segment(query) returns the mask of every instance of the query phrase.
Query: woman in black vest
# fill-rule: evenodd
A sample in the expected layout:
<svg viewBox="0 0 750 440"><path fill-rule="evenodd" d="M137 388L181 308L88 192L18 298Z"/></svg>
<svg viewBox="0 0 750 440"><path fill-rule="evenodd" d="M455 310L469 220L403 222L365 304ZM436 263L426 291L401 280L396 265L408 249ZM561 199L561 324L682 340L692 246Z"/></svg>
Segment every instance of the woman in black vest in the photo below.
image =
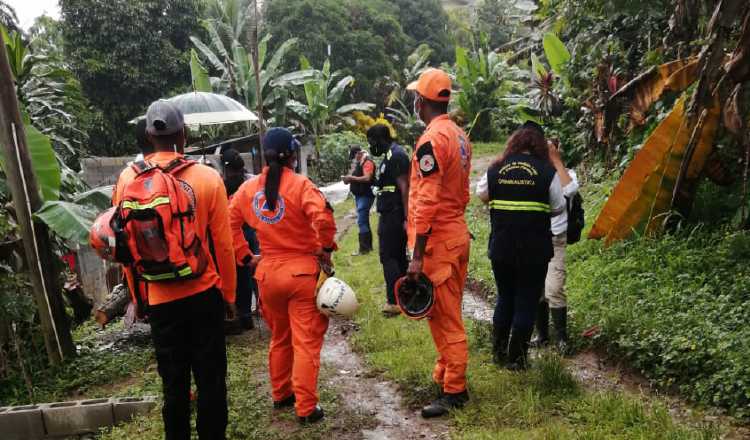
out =
<svg viewBox="0 0 750 440"><path fill-rule="evenodd" d="M489 253L498 291L498 297L493 319L493 349L495 362L499 364L505 361L508 368L514 370L526 368L527 362L527 352L533 329L537 305L543 292L548 264L553 255L550 221L551 217L560 213L566 208L559 179L549 157L549 148L542 129L537 123L527 122L510 137L505 151L491 166L477 188L477 194L490 206L492 228L489 245Z"/></svg>

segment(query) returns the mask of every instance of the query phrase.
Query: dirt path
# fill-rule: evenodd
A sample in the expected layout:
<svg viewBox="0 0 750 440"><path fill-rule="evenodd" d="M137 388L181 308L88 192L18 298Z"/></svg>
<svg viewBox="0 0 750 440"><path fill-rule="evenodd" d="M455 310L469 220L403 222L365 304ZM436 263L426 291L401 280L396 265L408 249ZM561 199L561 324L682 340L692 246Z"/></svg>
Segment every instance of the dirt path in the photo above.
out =
<svg viewBox="0 0 750 440"><path fill-rule="evenodd" d="M360 416L368 417L374 422L369 426L365 426L355 438L361 438L367 440L386 440L441 439L448 438L448 426L442 421L425 422L418 412L405 407L398 389L395 385L371 374L359 355L352 350L347 337L358 328L350 321L332 319L321 355L321 360L325 367L335 370L328 380L328 385L336 391L349 409ZM356 213L352 211L337 221L339 240L356 222Z"/></svg>

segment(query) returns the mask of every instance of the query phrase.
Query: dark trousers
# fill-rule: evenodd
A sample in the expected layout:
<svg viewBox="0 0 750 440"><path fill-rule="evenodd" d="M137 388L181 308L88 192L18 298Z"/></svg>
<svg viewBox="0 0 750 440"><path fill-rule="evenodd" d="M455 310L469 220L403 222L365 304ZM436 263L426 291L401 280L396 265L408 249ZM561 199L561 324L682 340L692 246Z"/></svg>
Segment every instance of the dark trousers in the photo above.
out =
<svg viewBox="0 0 750 440"><path fill-rule="evenodd" d="M497 301L493 318L493 324L496 329L512 328L516 331L531 331L534 325L537 307L544 290L548 264L514 264L492 260L492 267L498 291Z"/></svg>
<svg viewBox="0 0 750 440"><path fill-rule="evenodd" d="M226 381L227 363L223 324L224 310L223 300L218 290L213 289L182 299L151 307L149 316L159 372L163 384L164 404L162 412L165 429L165 440L190 440L190 398L191 370L197 387L197 430L200 440L224 440L228 414Z"/></svg>
<svg viewBox="0 0 750 440"><path fill-rule="evenodd" d="M253 294L258 300L258 288L256 280L254 278L254 270L246 266L237 266L237 275L236 304L239 318L250 318L252 311L252 300ZM247 225L243 225L243 233L251 251L255 254L259 254L260 250L256 232Z"/></svg>
<svg viewBox="0 0 750 440"><path fill-rule="evenodd" d="M395 282L406 274L408 266L406 254L407 236L404 227L405 216L402 209L381 213L378 226L379 251L380 261L383 267L384 276L386 284L387 303L396 305L394 290Z"/></svg>
<svg viewBox="0 0 750 440"><path fill-rule="evenodd" d="M253 276L255 271L246 266L236 266L237 275L236 304L239 318L247 318L251 316L252 312L252 298L254 294L257 301L258 295L257 283Z"/></svg>

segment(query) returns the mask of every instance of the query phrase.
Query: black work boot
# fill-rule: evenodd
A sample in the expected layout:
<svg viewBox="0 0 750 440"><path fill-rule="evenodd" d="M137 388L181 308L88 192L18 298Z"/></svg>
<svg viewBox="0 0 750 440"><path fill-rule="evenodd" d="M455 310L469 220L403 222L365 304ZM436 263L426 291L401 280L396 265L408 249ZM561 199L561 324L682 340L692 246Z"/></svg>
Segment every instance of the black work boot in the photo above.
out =
<svg viewBox="0 0 750 440"><path fill-rule="evenodd" d="M372 232L368 232L363 234L364 236L364 246L363 253L366 254L372 251L373 249L373 237Z"/></svg>
<svg viewBox="0 0 750 440"><path fill-rule="evenodd" d="M529 344L533 329L525 330L521 330L514 328L511 334L508 347L508 362L506 366L510 371L518 371L528 369L528 352Z"/></svg>
<svg viewBox="0 0 750 440"><path fill-rule="evenodd" d="M492 337L493 363L499 366L504 365L507 359L508 345L508 341L510 334L510 327L501 327L493 326Z"/></svg>
<svg viewBox="0 0 750 440"><path fill-rule="evenodd" d="M547 301L541 301L538 306L537 311L537 315L535 323L536 332L536 336L530 343L531 347L537 348L546 347L549 343L549 307Z"/></svg>
<svg viewBox="0 0 750 440"><path fill-rule="evenodd" d="M421 414L423 418L430 418L439 417L447 414L454 409L462 408L469 399L468 391L464 390L463 392L454 394L444 393L439 397L423 408Z"/></svg>
<svg viewBox="0 0 750 440"><path fill-rule="evenodd" d="M372 247L371 242L372 237L370 233L360 233L358 237L359 241L359 250L352 253L352 256L362 256L368 254ZM367 235L369 234L370 238L370 244L368 249Z"/></svg>
<svg viewBox="0 0 750 440"><path fill-rule="evenodd" d="M274 401L273 403L273 407L276 411L277 410L294 406L296 402L296 398L294 394L291 394L290 396L286 398L279 401Z"/></svg>
<svg viewBox="0 0 750 440"><path fill-rule="evenodd" d="M563 307L564 308L554 308L550 309L556 336L556 347L561 356L565 356L570 354L570 348L568 340L567 327L567 308Z"/></svg>
<svg viewBox="0 0 750 440"><path fill-rule="evenodd" d="M306 416L298 416L299 423L304 425L309 424L316 423L324 418L324 411L320 406L316 406L312 413Z"/></svg>

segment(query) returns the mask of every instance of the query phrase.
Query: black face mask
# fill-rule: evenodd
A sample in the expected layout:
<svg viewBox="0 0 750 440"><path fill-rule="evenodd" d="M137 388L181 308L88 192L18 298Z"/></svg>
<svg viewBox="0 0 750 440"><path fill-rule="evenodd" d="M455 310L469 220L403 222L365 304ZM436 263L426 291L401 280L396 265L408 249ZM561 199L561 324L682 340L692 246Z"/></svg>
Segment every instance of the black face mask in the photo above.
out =
<svg viewBox="0 0 750 440"><path fill-rule="evenodd" d="M370 140L371 152L372 154L377 157L381 156L387 152L390 146L385 143L378 140Z"/></svg>

